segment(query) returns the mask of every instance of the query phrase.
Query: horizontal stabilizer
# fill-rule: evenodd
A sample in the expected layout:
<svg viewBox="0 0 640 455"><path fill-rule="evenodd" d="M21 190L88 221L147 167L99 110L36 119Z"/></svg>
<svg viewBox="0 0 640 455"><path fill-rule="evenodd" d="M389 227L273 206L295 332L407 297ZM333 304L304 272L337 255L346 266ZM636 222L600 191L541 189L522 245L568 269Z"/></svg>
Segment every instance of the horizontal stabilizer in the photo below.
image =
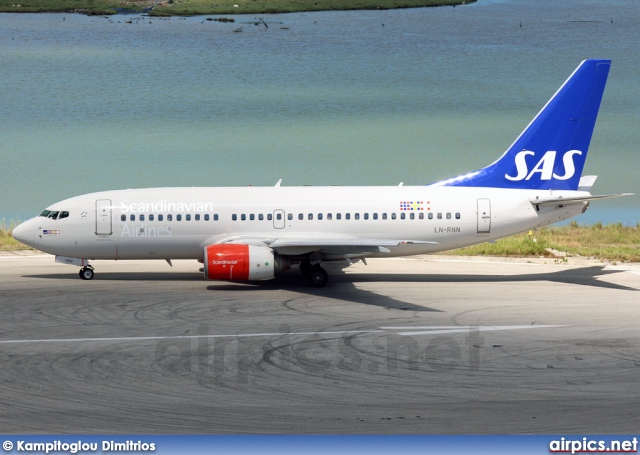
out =
<svg viewBox="0 0 640 455"><path fill-rule="evenodd" d="M543 199L534 199L530 200L531 204L544 206L553 205L566 205L584 202L595 200L620 197L625 196L631 196L635 193L624 193L622 194L617 194L601 195L589 196L567 197L563 197Z"/></svg>

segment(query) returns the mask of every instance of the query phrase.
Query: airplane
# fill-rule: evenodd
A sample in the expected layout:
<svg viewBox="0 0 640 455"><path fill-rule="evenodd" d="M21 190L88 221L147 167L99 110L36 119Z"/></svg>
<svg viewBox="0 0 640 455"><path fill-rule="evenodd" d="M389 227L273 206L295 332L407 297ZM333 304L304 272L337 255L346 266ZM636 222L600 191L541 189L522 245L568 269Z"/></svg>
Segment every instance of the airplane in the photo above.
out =
<svg viewBox="0 0 640 455"><path fill-rule="evenodd" d="M24 244L56 256L56 262L80 266L79 277L91 281L95 272L88 260L122 260L163 259L170 265L172 259L193 259L201 261L205 279L231 281L271 280L280 272L297 265L312 287L324 287L329 280L322 263L341 261L344 266L373 257L391 257L427 254L491 241L567 219L585 212L591 201L631 194L591 195L590 190L597 176L581 176L610 67L611 60L584 60L500 158L482 169L431 184L418 186L300 187L283 187L280 180L274 187L159 188L106 191L82 195L51 204L38 216L24 222L13 230L13 237Z"/></svg>

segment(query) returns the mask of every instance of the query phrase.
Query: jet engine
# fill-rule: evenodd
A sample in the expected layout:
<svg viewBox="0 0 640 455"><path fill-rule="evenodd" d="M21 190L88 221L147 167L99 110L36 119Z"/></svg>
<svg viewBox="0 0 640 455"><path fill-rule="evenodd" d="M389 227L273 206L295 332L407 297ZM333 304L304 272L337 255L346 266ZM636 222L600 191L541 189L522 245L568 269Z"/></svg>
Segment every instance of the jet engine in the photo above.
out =
<svg viewBox="0 0 640 455"><path fill-rule="evenodd" d="M204 275L206 279L230 281L265 280L274 278L276 272L290 268L290 261L274 253L272 249L266 247L242 244L217 244L204 247Z"/></svg>

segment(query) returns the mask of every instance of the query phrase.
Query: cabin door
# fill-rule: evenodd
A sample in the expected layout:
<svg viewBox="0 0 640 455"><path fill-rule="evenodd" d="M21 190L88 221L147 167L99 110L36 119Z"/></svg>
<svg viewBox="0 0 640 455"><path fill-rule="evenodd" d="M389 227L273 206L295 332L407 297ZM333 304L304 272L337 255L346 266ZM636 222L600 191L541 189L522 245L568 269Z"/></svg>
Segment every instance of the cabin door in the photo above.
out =
<svg viewBox="0 0 640 455"><path fill-rule="evenodd" d="M490 199L484 198L477 200L477 233L490 233L491 225L491 208Z"/></svg>
<svg viewBox="0 0 640 455"><path fill-rule="evenodd" d="M96 226L95 235L112 235L112 209L111 200L106 199L96 200Z"/></svg>

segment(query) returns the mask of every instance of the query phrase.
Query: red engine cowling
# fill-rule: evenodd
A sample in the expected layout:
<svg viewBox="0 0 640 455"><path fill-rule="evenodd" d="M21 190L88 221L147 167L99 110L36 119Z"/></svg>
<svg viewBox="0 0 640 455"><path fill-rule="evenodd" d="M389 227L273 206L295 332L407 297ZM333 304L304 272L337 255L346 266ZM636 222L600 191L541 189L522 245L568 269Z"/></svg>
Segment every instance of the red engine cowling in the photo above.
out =
<svg viewBox="0 0 640 455"><path fill-rule="evenodd" d="M221 244L204 247L204 274L206 279L232 281L265 280L274 278L275 272L281 268L276 262L276 258L271 248L242 244Z"/></svg>

